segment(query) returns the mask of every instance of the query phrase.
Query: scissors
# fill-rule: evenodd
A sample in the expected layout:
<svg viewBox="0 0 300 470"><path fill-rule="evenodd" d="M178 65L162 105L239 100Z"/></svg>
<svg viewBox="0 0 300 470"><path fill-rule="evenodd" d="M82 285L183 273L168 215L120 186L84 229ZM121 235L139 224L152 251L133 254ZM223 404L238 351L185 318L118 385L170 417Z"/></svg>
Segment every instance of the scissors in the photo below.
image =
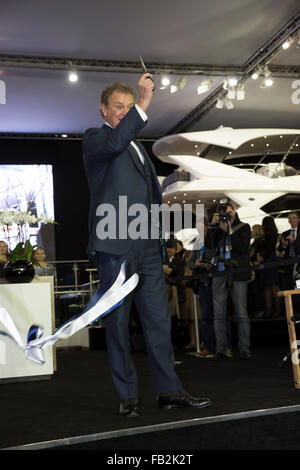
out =
<svg viewBox="0 0 300 470"><path fill-rule="evenodd" d="M141 56L139 56L140 61L142 66L142 68L144 72L144 73L148 73L147 69L146 68L145 64ZM148 77L153 83L154 87L153 88L153 92L155 89L155 84L152 78Z"/></svg>

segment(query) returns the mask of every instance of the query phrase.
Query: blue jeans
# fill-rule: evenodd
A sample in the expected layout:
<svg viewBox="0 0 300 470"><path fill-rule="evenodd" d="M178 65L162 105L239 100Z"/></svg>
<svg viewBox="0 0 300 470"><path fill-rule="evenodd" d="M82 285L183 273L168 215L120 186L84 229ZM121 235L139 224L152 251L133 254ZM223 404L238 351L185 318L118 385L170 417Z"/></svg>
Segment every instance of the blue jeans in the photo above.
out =
<svg viewBox="0 0 300 470"><path fill-rule="evenodd" d="M199 285L199 303L201 315L201 329L203 345L204 349L205 349L211 352L215 352L215 345L214 322L214 312L212 292L212 288L211 284L207 285ZM227 314L226 316L226 329L227 345L228 349L231 349L231 329L230 320Z"/></svg>
<svg viewBox="0 0 300 470"><path fill-rule="evenodd" d="M228 346L226 330L227 304L228 293L230 292L234 306L236 316L238 332L238 347L241 352L249 352L250 346L250 323L247 310L247 293L248 285L247 281L233 281L230 288L226 283L226 276L213 277L212 284L213 303L214 311L214 327L216 343L216 351L223 354L225 353Z"/></svg>

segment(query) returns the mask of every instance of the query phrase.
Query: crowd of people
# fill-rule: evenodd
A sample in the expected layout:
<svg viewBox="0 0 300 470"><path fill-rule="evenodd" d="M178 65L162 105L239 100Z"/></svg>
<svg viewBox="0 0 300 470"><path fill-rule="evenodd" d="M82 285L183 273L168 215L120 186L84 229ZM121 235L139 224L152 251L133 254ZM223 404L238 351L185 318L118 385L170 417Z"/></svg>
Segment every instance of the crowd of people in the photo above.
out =
<svg viewBox="0 0 300 470"><path fill-rule="evenodd" d="M172 238L167 242L167 246L170 263L164 266L170 313L173 324L183 319L187 324L190 341L184 348L188 349L197 349L197 342L201 358L232 358L231 335L231 320L234 315L237 325L238 347L241 358L251 359L250 344L250 318L261 319L278 318L286 314L277 294L279 290L291 290L295 288L295 276L298 271L298 263L293 263L293 258L300 256L300 220L297 212L290 212L288 219L291 229L279 234L273 216L264 217L261 224L250 225L241 221L233 205L228 201L225 207L219 208L209 222L205 217L203 225L204 243L201 249L185 251L181 241ZM195 319L199 319L199 334L197 340L196 331ZM193 276L191 282L187 279L179 281L183 276ZM195 311L194 293L196 297L196 313Z"/></svg>

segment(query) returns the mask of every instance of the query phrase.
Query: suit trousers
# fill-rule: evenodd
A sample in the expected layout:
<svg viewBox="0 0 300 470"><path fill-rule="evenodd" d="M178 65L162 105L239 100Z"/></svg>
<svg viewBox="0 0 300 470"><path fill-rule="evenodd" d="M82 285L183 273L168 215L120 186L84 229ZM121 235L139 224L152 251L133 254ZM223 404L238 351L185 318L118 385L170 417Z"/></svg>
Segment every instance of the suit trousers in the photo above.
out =
<svg viewBox="0 0 300 470"><path fill-rule="evenodd" d="M118 400L123 400L138 396L138 378L135 366L132 358L129 337L129 326L131 305L134 298L139 315L144 334L147 351L155 390L156 394L175 392L183 388L174 370L174 354L171 339L171 324L169 315L165 281L163 273L159 240L146 240L138 239L133 241L130 251L125 255L117 255L101 252L96 252L96 261L99 274L100 285L104 286L108 289L116 279L123 261L126 260L126 279L136 272L139 276L139 283L135 290L125 298L124 302L104 318L104 322L111 373Z"/></svg>

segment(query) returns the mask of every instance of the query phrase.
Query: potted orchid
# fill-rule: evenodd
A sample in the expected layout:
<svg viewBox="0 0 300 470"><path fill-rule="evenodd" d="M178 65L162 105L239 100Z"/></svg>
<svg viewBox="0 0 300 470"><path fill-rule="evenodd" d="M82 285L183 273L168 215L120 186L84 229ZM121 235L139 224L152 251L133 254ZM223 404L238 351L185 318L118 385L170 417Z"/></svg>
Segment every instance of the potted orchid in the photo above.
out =
<svg viewBox="0 0 300 470"><path fill-rule="evenodd" d="M28 210L26 211L16 211L5 209L0 211L0 225L4 234L5 239L9 248L8 261L5 265L3 270L5 278L10 282L31 282L34 276L34 268L31 261L32 253L36 246L31 244L29 237L29 227L33 224L38 224L55 223L53 219L47 218L45 214L41 214L38 218ZM13 249L10 249L11 243L11 238L18 242ZM12 231L16 235L11 236Z"/></svg>

